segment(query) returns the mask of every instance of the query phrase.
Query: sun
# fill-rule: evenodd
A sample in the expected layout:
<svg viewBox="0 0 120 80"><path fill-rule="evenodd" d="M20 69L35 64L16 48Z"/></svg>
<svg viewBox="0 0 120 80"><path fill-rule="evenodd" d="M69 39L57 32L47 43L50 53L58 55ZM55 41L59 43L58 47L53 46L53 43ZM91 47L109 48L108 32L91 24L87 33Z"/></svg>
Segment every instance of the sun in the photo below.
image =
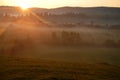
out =
<svg viewBox="0 0 120 80"><path fill-rule="evenodd" d="M26 4L21 4L20 6L22 10L26 10L30 7Z"/></svg>
<svg viewBox="0 0 120 80"><path fill-rule="evenodd" d="M21 8L22 10L26 10L26 9L30 8L31 2L30 0L16 0L15 3L15 4Z"/></svg>

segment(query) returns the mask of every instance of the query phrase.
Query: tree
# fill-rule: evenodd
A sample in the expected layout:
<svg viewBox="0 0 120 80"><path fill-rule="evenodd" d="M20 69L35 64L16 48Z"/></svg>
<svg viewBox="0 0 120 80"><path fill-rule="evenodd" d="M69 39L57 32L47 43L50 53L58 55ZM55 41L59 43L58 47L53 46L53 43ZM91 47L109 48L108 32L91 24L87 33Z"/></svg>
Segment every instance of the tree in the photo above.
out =
<svg viewBox="0 0 120 80"><path fill-rule="evenodd" d="M57 44L58 42L58 38L56 32L52 32L52 42L53 44Z"/></svg>
<svg viewBox="0 0 120 80"><path fill-rule="evenodd" d="M118 44L114 42L116 41L109 39L107 40L103 43L104 46L109 47L116 47L117 45Z"/></svg>

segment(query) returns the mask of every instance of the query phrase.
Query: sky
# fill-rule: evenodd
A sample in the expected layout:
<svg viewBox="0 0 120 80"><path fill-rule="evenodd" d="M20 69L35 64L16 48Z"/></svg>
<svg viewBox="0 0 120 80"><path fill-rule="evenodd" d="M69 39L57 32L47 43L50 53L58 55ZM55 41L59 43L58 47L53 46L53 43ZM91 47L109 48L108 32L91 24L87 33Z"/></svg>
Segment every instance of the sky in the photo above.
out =
<svg viewBox="0 0 120 80"><path fill-rule="evenodd" d="M94 7L98 6L96 7L100 6L115 7L120 7L120 0L0 0L0 6L17 6L30 7L34 7L49 8L53 8L66 6L81 7Z"/></svg>

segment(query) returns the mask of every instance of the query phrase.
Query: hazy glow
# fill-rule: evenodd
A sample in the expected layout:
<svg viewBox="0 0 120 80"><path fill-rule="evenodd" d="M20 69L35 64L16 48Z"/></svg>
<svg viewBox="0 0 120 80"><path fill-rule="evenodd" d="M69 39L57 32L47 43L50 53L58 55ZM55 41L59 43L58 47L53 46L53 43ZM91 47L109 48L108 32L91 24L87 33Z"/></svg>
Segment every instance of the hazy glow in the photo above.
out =
<svg viewBox="0 0 120 80"><path fill-rule="evenodd" d="M102 6L116 7L120 7L120 0L0 0L0 5L16 6L20 6L24 8L31 7L38 7L51 8L65 6L76 6L85 7Z"/></svg>
<svg viewBox="0 0 120 80"><path fill-rule="evenodd" d="M25 10L30 7L32 7L30 3L30 0L15 0L14 3L14 5L21 7L24 11Z"/></svg>
<svg viewBox="0 0 120 80"><path fill-rule="evenodd" d="M30 7L29 1L25 1L25 0L22 2L21 1L23 0L19 1L16 1L16 5L17 3L19 7L20 6L23 10L25 10Z"/></svg>

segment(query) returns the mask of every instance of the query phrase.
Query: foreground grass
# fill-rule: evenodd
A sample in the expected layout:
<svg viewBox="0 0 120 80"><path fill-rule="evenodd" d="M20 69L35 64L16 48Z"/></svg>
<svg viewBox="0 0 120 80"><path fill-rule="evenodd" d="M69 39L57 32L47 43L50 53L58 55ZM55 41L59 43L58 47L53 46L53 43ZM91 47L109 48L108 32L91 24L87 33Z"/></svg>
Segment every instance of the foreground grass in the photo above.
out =
<svg viewBox="0 0 120 80"><path fill-rule="evenodd" d="M118 65L113 65L105 63L94 64L80 63L73 63L63 62L53 61L37 59L38 60L27 58L28 59L22 58L5 58L1 57L0 60L0 80L120 80L120 66Z"/></svg>
<svg viewBox="0 0 120 80"><path fill-rule="evenodd" d="M25 51L22 50L18 53L11 54L12 56L16 56L15 55L20 57L21 56L23 58L30 57L28 58L33 58L37 59L35 58L45 59L57 61L65 61L70 62L91 63L101 63L101 62L120 65L120 48L113 48L97 47L66 47L62 46L60 47L56 46L50 47L46 46L42 47L44 46L40 47L37 47L36 49L36 47L28 49L25 49Z"/></svg>

